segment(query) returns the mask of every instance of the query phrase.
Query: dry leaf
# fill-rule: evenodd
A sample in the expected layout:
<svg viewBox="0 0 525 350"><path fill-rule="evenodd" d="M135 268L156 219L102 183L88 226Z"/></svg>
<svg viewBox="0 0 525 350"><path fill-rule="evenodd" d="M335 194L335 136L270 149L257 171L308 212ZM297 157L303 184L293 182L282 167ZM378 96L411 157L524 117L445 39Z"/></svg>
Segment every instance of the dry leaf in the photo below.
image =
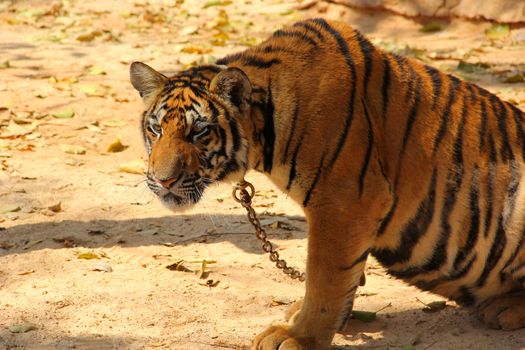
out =
<svg viewBox="0 0 525 350"><path fill-rule="evenodd" d="M102 97L106 96L107 92L107 88L104 86L99 84L91 83L86 83L84 84L79 84L78 88L85 94L88 96L93 97Z"/></svg>
<svg viewBox="0 0 525 350"><path fill-rule="evenodd" d="M91 75L105 75L107 74L105 70L102 68L98 66L94 65L95 66L91 66L88 70L88 73Z"/></svg>
<svg viewBox="0 0 525 350"><path fill-rule="evenodd" d="M120 140L119 138L116 138L108 147L106 151L112 153L116 153L121 152L128 148L130 146L123 145Z"/></svg>
<svg viewBox="0 0 525 350"><path fill-rule="evenodd" d="M38 327L34 324L30 323L22 323L24 324L19 324L11 325L7 327L11 333L25 333L32 330L36 330L37 328Z"/></svg>
<svg viewBox="0 0 525 350"><path fill-rule="evenodd" d="M191 272L195 272L184 266L184 260L180 260L176 262L165 267L168 269L174 271Z"/></svg>
<svg viewBox="0 0 525 350"><path fill-rule="evenodd" d="M77 256L78 259L100 259L100 256L92 252L85 252L87 253L82 253Z"/></svg>
<svg viewBox="0 0 525 350"><path fill-rule="evenodd" d="M55 204L48 207L47 209L51 210L53 212L57 213L62 211L62 206L61 202L59 202Z"/></svg>
<svg viewBox="0 0 525 350"><path fill-rule="evenodd" d="M66 153L71 154L78 155L82 155L86 153L86 148L81 146L75 145L61 145L62 150Z"/></svg>
<svg viewBox="0 0 525 350"><path fill-rule="evenodd" d="M9 205L4 205L0 206L0 213L18 212L19 210L20 212L21 208L19 205L15 204L7 204Z"/></svg>
<svg viewBox="0 0 525 350"><path fill-rule="evenodd" d="M25 271L17 274L22 276L24 275L28 275L31 274L35 272L35 270L27 270L29 271Z"/></svg>
<svg viewBox="0 0 525 350"><path fill-rule="evenodd" d="M500 39L504 38L508 36L510 32L510 28L509 24L502 24L498 23L491 26L489 29L485 30L485 36L490 39Z"/></svg>
<svg viewBox="0 0 525 350"><path fill-rule="evenodd" d="M144 174L144 161L142 160L138 159L126 163L120 164L119 169L119 171L127 173L136 174Z"/></svg>
<svg viewBox="0 0 525 350"><path fill-rule="evenodd" d="M119 119L107 119L109 120L104 120L99 123L103 126L110 127L121 127L126 125L128 124L124 121Z"/></svg>
<svg viewBox="0 0 525 350"><path fill-rule="evenodd" d="M442 30L441 24L437 22L433 21L430 21L422 26L419 30L420 32L429 33L440 31Z"/></svg>
<svg viewBox="0 0 525 350"><path fill-rule="evenodd" d="M52 116L56 118L66 119L73 118L75 115L75 111L71 109L69 109L67 110L60 111L58 112L52 113Z"/></svg>
<svg viewBox="0 0 525 350"><path fill-rule="evenodd" d="M83 34L78 36L76 39L77 40L81 42L88 42L92 41L97 37L103 34L99 31L91 31L93 32Z"/></svg>
<svg viewBox="0 0 525 350"><path fill-rule="evenodd" d="M36 124L32 124L31 126L24 125L20 125L14 122L15 121L10 121L6 128L1 132L0 137L3 138L14 138L30 134L31 133L35 130L36 126Z"/></svg>

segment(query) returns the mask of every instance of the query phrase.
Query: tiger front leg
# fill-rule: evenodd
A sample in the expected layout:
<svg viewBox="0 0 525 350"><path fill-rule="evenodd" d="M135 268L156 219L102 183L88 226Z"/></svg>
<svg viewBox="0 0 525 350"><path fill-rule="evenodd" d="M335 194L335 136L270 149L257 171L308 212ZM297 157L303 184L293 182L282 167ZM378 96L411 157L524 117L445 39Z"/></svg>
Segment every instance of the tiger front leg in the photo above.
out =
<svg viewBox="0 0 525 350"><path fill-rule="evenodd" d="M305 296L298 312L291 319L291 324L273 325L255 338L251 349L262 350L311 350L329 349L335 333L346 320L349 315L355 292L360 282L368 254L373 238L370 233L373 229L359 220L359 232L354 232L351 226L353 222L349 217L351 212L345 210L343 215L338 209L314 213L309 218L309 224L306 289Z"/></svg>

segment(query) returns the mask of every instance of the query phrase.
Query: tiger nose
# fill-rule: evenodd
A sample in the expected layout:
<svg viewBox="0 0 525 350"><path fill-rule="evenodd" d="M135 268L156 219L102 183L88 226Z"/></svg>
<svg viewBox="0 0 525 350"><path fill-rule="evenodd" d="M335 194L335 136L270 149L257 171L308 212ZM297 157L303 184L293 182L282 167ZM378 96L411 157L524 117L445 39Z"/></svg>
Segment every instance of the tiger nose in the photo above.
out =
<svg viewBox="0 0 525 350"><path fill-rule="evenodd" d="M173 183L177 182L181 177L182 176L176 176L178 177L174 177L163 180L157 178L156 181L162 186L167 189L169 189Z"/></svg>

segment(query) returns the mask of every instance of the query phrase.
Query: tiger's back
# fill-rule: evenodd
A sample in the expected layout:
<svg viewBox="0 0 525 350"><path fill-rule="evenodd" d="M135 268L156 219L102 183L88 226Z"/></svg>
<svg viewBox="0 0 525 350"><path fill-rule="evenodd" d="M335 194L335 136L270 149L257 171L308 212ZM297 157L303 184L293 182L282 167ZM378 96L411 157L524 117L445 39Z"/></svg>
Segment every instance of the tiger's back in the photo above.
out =
<svg viewBox="0 0 525 350"><path fill-rule="evenodd" d="M525 240L522 177L525 153L524 113L481 88L413 60L383 52L347 25L314 18L280 30L260 45L217 61L219 74L205 79L204 89L214 93L220 87L229 89L216 109L221 110L237 105L230 113L245 115L229 119L229 125L244 132L234 134L248 143L248 155L237 163L241 179L248 168L264 172L284 191L304 207L309 226L306 293L303 305L290 326L272 327L257 337L253 347L275 349L285 340L304 348L324 348L329 344L336 329L343 326L350 318L354 297L367 257L371 253L393 274L421 288L449 297L465 305L479 305L486 322L495 327L516 328L525 326L525 294ZM204 68L194 68L191 74L202 79ZM240 96L250 103L249 109L238 102ZM198 103L218 104L216 99Z"/></svg>

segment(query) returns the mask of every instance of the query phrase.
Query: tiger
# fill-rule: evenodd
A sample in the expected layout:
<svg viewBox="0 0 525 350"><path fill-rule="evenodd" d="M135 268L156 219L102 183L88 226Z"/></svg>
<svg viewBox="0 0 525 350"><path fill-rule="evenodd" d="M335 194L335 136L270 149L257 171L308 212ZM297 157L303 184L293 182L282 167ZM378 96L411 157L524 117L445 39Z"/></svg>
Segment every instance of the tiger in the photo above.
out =
<svg viewBox="0 0 525 350"><path fill-rule="evenodd" d="M374 46L363 34L344 23L315 18L298 22L276 31L262 43L219 59L214 63L187 68L168 77L141 62L133 62L130 67L130 82L143 99L142 130L148 156L147 185L169 209L176 211L196 204L211 183L240 181L250 169L266 174L277 187L302 206L308 224L305 293L302 303L287 323L274 324L254 338L251 349L266 350L329 349L335 333L348 326L356 293L368 256L372 255L394 276L421 289L446 297L460 305L474 308L487 327L508 330L525 327L525 188L521 185L525 167L525 115L521 110L484 89L413 59L386 52Z"/></svg>

